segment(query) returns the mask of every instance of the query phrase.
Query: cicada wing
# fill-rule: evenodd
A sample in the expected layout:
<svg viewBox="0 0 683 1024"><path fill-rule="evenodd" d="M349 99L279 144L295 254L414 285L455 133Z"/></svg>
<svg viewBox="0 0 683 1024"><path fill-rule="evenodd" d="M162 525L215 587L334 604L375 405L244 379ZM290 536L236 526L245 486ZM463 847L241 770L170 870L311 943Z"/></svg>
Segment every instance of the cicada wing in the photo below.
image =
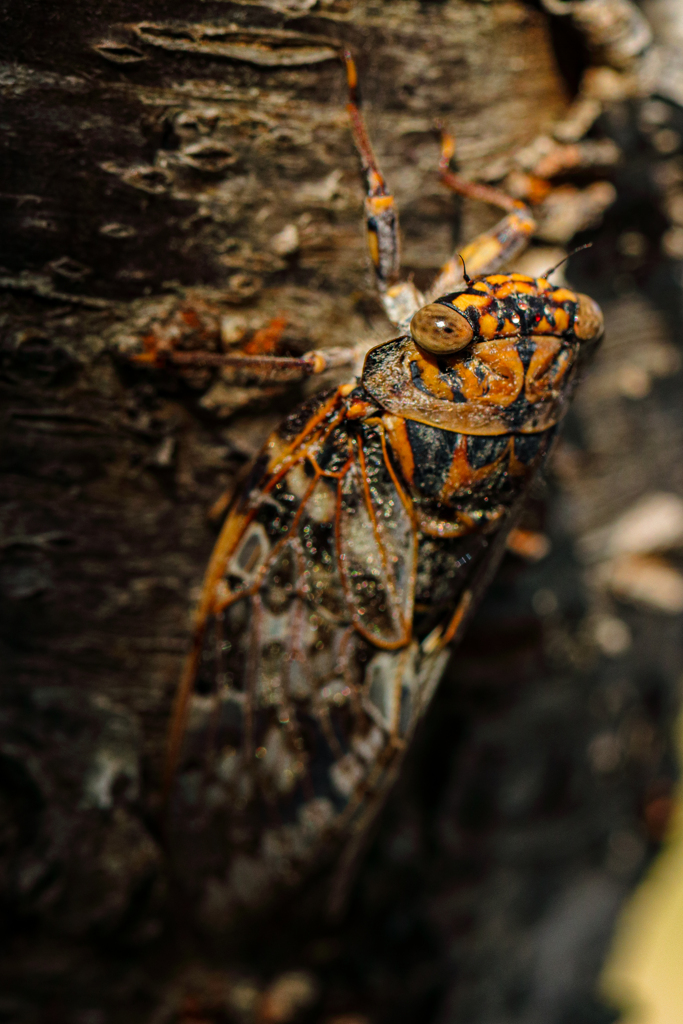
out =
<svg viewBox="0 0 683 1024"><path fill-rule="evenodd" d="M521 513L530 484L530 480L492 531L475 531L463 538L446 540L442 546L443 564L435 563L431 542L427 539L428 552L422 552L422 561L438 565L440 574L445 576L445 566L450 563L451 571L446 587L453 600L450 609L442 611L435 625L431 616L426 616L432 627L426 635L414 637L408 649L376 652L366 667L366 704L375 720L397 723L393 738L393 756L386 756L366 788L363 802L349 826L347 839L330 885L328 907L331 917L338 917L344 908L362 855L372 833L372 828L400 769L404 754L420 721L427 709L453 655L452 642L458 639L496 571L504 552L507 536Z"/></svg>
<svg viewBox="0 0 683 1024"><path fill-rule="evenodd" d="M356 629L374 644L386 648L405 647L411 638L417 561L417 534L410 504L392 471L380 427L365 426L354 439L355 458L339 483L339 505L337 518L339 571Z"/></svg>
<svg viewBox="0 0 683 1024"><path fill-rule="evenodd" d="M357 428L331 416L283 453L281 436L270 446L278 458L270 458L228 517L211 562L200 608L196 649L188 664L184 710L176 718L173 780L170 813L175 861L192 875L201 917L214 926L229 922L238 909L264 906L277 890L332 857L351 822L358 818L396 754L408 669L417 547L409 505L385 463L379 432L363 439ZM355 572L371 563L373 571L359 579Z"/></svg>

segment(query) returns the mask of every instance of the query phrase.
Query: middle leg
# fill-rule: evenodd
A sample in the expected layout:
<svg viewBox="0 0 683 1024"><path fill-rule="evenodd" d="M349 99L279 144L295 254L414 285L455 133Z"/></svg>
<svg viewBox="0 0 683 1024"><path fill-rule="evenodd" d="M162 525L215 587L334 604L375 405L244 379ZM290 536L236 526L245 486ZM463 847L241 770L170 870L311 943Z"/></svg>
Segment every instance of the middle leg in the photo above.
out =
<svg viewBox="0 0 683 1024"><path fill-rule="evenodd" d="M520 201L512 198L499 189L467 180L449 170L449 165L455 151L454 137L443 131L440 165L440 180L449 189L462 195L489 203L507 211L507 215L503 218L489 231L481 234L446 262L431 287L426 298L430 301L455 290L464 283L463 262L470 277L482 276L496 272L525 247L536 229L536 224L527 206Z"/></svg>

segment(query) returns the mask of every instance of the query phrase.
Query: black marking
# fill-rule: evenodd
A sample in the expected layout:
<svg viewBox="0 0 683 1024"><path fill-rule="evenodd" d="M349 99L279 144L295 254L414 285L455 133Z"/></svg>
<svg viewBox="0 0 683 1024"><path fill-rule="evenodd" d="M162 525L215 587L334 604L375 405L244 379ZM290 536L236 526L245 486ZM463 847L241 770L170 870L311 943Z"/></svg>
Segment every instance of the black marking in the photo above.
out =
<svg viewBox="0 0 683 1024"><path fill-rule="evenodd" d="M446 481L456 449L461 439L461 434L406 419L406 427L414 461L414 486L424 497L437 497Z"/></svg>
<svg viewBox="0 0 683 1024"><path fill-rule="evenodd" d="M556 432L557 427L552 427L547 430L532 434L523 434L515 435L515 455L518 460L527 466L536 459L545 447L547 449L550 441Z"/></svg>
<svg viewBox="0 0 683 1024"><path fill-rule="evenodd" d="M263 525L268 536L272 539L277 540L290 529L295 516L301 502L297 495L287 489L287 477L279 481L268 496L264 497L260 503L255 519Z"/></svg>
<svg viewBox="0 0 683 1024"><path fill-rule="evenodd" d="M328 472L339 472L347 462L350 454L346 425L332 431L321 448L316 454L316 460L321 470Z"/></svg>
<svg viewBox="0 0 683 1024"><path fill-rule="evenodd" d="M534 337L523 336L519 338L516 345L517 351L523 366L525 375L529 367L531 359L536 349L536 341Z"/></svg>
<svg viewBox="0 0 683 1024"><path fill-rule="evenodd" d="M243 512L247 507L253 492L261 482L270 458L266 452L262 452L255 461L245 481L242 489L235 505L236 512Z"/></svg>
<svg viewBox="0 0 683 1024"><path fill-rule="evenodd" d="M239 568L248 573L252 571L262 558L262 550L263 544L261 536L257 533L252 533L238 552L236 559L237 564Z"/></svg>
<svg viewBox="0 0 683 1024"><path fill-rule="evenodd" d="M502 454L509 442L511 436L504 434L493 436L484 436L468 435L467 440L467 459L469 464L474 470L495 462Z"/></svg>
<svg viewBox="0 0 683 1024"><path fill-rule="evenodd" d="M441 539L423 537L420 542L416 583L416 604L433 608L447 608L452 612L473 567L477 563L488 546L488 539L478 532L464 537Z"/></svg>
<svg viewBox="0 0 683 1024"><path fill-rule="evenodd" d="M501 411L501 418L504 418L510 433L515 433L520 429L526 425L529 418L530 405L526 398L523 389L514 402Z"/></svg>
<svg viewBox="0 0 683 1024"><path fill-rule="evenodd" d="M287 416L278 429L277 433L284 441L291 441L302 433L310 420L330 397L334 392L329 389L322 392L317 393L313 398L309 399Z"/></svg>
<svg viewBox="0 0 683 1024"><path fill-rule="evenodd" d="M419 363L412 359L409 365L412 381L416 388L425 394L433 398L434 397L433 393L425 384L422 378Z"/></svg>
<svg viewBox="0 0 683 1024"><path fill-rule="evenodd" d="M440 359L437 365L439 365L440 377L452 391L452 401L455 403L466 403L468 400L461 390L461 381L457 370L457 366L453 366L446 364ZM473 361L471 357L466 360L466 366L471 367ZM475 374L479 364L475 361ZM430 392L427 392L432 398L436 397ZM484 378L479 378L481 382Z"/></svg>

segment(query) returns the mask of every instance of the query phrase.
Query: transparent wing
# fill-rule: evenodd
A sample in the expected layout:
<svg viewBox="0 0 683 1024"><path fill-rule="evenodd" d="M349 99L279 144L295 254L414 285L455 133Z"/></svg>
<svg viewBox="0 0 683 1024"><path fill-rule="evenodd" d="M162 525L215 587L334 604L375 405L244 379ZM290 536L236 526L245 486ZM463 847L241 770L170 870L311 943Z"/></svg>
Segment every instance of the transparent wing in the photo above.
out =
<svg viewBox="0 0 683 1024"><path fill-rule="evenodd" d="M316 399L271 437L245 491L227 519L212 558L199 611L195 645L178 702L172 738L170 816L176 862L193 865L192 874L203 883L203 915L228 920L238 908L265 904L278 886L295 880L336 848L334 842L358 819L385 784L415 718L415 643L411 640L417 547L411 506L388 460L380 427L346 419L338 399Z"/></svg>

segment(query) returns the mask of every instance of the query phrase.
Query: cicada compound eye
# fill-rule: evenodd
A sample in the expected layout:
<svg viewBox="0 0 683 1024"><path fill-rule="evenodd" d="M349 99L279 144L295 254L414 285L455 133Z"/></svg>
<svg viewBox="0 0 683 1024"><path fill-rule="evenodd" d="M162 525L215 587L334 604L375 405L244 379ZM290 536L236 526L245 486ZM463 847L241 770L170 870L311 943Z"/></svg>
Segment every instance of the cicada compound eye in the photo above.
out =
<svg viewBox="0 0 683 1024"><path fill-rule="evenodd" d="M577 338L583 341L589 341L597 338L603 333L604 323L602 311L595 301L585 294L578 294L578 303L574 321L574 332Z"/></svg>
<svg viewBox="0 0 683 1024"><path fill-rule="evenodd" d="M419 346L429 352L439 355L453 354L466 346L472 341L474 333L472 326L464 315L445 305L438 303L430 303L417 311L410 322L410 332L413 339Z"/></svg>

